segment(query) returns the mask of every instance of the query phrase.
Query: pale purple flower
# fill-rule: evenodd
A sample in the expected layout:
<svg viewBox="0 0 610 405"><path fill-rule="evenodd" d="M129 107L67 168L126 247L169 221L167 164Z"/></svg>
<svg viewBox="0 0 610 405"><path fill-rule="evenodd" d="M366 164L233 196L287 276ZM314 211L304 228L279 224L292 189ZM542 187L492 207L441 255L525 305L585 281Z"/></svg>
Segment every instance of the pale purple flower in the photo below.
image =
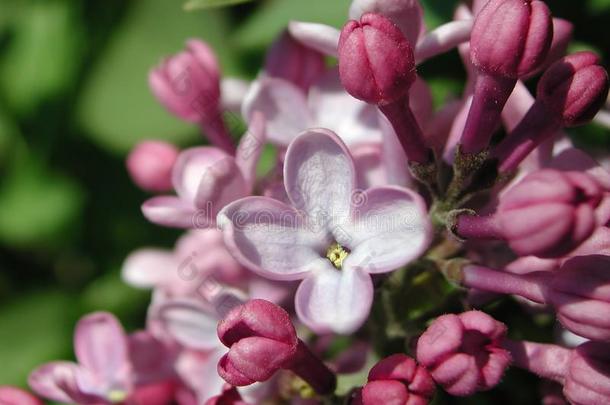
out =
<svg viewBox="0 0 610 405"><path fill-rule="evenodd" d="M247 197L225 207L218 217L218 224L222 228L227 245L242 264L264 277L279 280L303 280L296 293L296 310L301 320L316 332L350 333L360 327L368 315L372 301L373 288L370 275L392 271L419 257L430 243L431 228L423 199L411 191L395 187L379 187L360 192L355 189L355 171L352 158L343 142L331 131L319 129L306 132L293 141L287 151L284 169L284 183L290 204L264 197Z"/></svg>
<svg viewBox="0 0 610 405"><path fill-rule="evenodd" d="M41 366L32 372L29 378L29 383L33 390L42 396L54 401L79 404L108 404L125 401L134 389L133 370L129 357L127 337L122 327L113 315L101 312L92 314L80 320L76 328L74 339L74 346L77 363L65 362L52 362Z"/></svg>
<svg viewBox="0 0 610 405"><path fill-rule="evenodd" d="M172 183L177 196L160 196L149 199L142 206L143 215L152 222L165 226L183 228L201 228L213 226L216 215L224 205L236 199L250 194L254 186L256 165L262 149L265 136L264 128L265 122L261 114L253 114L248 132L243 136L235 156L229 154L215 147L194 147L181 152L172 170Z"/></svg>

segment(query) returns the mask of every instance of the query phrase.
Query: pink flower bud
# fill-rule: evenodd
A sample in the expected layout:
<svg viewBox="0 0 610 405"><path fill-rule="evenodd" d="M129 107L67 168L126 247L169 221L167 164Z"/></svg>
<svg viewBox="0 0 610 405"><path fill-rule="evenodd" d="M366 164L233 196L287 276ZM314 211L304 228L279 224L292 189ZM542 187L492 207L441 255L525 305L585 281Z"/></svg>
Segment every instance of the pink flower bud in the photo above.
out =
<svg viewBox="0 0 610 405"><path fill-rule="evenodd" d="M128 157L126 163L128 171L134 183L142 189L147 191L158 192L168 191L172 189L172 182L171 175L173 166L178 156L178 151L176 147L168 143L159 141L145 141L138 144L133 148Z"/></svg>
<svg viewBox="0 0 610 405"><path fill-rule="evenodd" d="M516 79L536 69L545 61L553 36L553 27L550 11L544 2L537 0L490 0L477 16L475 22L471 36L471 56L473 64L480 70L489 74Z"/></svg>
<svg viewBox="0 0 610 405"><path fill-rule="evenodd" d="M325 65L324 56L319 52L305 46L301 43L297 41L286 31L281 35L271 47L266 55L265 66L265 71L269 76L286 80L298 86L307 91L312 84L320 78L325 71Z"/></svg>
<svg viewBox="0 0 610 405"><path fill-rule="evenodd" d="M209 399L205 402L205 405L248 405L247 401L244 401L240 394L235 387L227 384L223 388L222 393Z"/></svg>
<svg viewBox="0 0 610 405"><path fill-rule="evenodd" d="M287 312L278 306L265 300L255 299L233 309L218 326L218 335L222 343L231 350L218 362L218 372L223 379L233 386L243 386L268 380L274 373L283 368L290 369L311 385L313 389L322 394L333 392L336 382L334 374L317 358L309 350L303 342L299 340Z"/></svg>
<svg viewBox="0 0 610 405"><path fill-rule="evenodd" d="M206 135L213 144L230 153L234 153L235 149L228 132L223 122L220 104L220 75L218 63L215 54L209 46L200 40L188 40L186 50L168 58L149 73L149 85L152 91L161 104L171 113L184 120L200 124Z"/></svg>
<svg viewBox="0 0 610 405"><path fill-rule="evenodd" d="M407 94L416 77L413 49L398 27L387 18L379 14L367 13L361 17L360 21L349 21L342 30L339 42L339 69L342 82L347 92L356 98L372 104L387 104L398 100Z"/></svg>
<svg viewBox="0 0 610 405"><path fill-rule="evenodd" d="M599 342L587 342L574 349L569 363L563 391L565 396L572 404L587 405L596 405L606 403L610 403L610 347L608 344Z"/></svg>
<svg viewBox="0 0 610 405"><path fill-rule="evenodd" d="M7 405L43 405L42 401L37 398L33 395L28 392L18 388L9 386L0 386L0 404Z"/></svg>
<svg viewBox="0 0 610 405"><path fill-rule="evenodd" d="M368 382L363 388L361 394L362 405L388 404L423 405L427 404L431 399L435 390L435 384L427 370L419 365L411 358L403 354L394 354L380 361L369 371Z"/></svg>
<svg viewBox="0 0 610 405"><path fill-rule="evenodd" d="M149 83L152 91L156 97L170 112L187 121L198 122L217 114L220 97L220 76L218 64L214 53L208 45L200 40L188 40L186 50L167 58L157 67L150 72Z"/></svg>
<svg viewBox="0 0 610 405"><path fill-rule="evenodd" d="M517 295L538 303L547 304L551 306L556 310L558 319L566 329L580 336L591 339L603 341L610 341L610 320L607 315L610 311L610 275L608 271L610 264L610 257L601 255L591 255L571 258L564 263L559 270L529 273L524 275L509 274L503 271L496 271L480 266L469 265L463 268L459 277L460 283L464 286L492 292Z"/></svg>
<svg viewBox="0 0 610 405"><path fill-rule="evenodd" d="M583 172L543 169L527 176L501 196L496 215L485 217L462 215L458 217L455 230L458 235L465 238L479 238L504 239L515 252L522 256L533 255L543 257L557 257L562 256L575 249L591 235L597 226L596 210L600 205L604 191L598 182L591 176Z"/></svg>
<svg viewBox="0 0 610 405"><path fill-rule="evenodd" d="M449 394L457 396L468 396L478 391L488 390L497 385L510 362L510 356L506 350L501 347L501 341L506 333L506 326L482 312L476 311L469 311L459 315L449 314L437 318L418 340L417 347L417 361L428 369L436 383L442 386Z"/></svg>
<svg viewBox="0 0 610 405"><path fill-rule="evenodd" d="M604 104L608 93L608 75L605 69L599 65L599 57L592 52L584 51L567 56L553 64L545 73L538 84L537 99L552 112L561 118L562 125L568 127L579 125L590 122Z"/></svg>
<svg viewBox="0 0 610 405"><path fill-rule="evenodd" d="M497 215L504 236L513 250L522 256L531 255L552 257L560 256L572 250L592 234L596 226L595 211L603 196L603 189L591 176L581 172L564 172L548 169L544 169L529 175L501 198Z"/></svg>

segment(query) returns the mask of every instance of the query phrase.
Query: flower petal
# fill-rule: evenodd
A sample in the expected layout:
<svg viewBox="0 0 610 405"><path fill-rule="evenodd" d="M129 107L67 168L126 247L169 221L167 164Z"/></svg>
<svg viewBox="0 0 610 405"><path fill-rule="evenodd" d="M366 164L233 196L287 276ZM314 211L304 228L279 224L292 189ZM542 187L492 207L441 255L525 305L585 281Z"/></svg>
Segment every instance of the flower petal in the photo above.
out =
<svg viewBox="0 0 610 405"><path fill-rule="evenodd" d="M302 89L286 80L264 77L253 83L243 103L242 114L248 122L252 122L254 111L262 112L266 121L267 134L269 141L281 146L286 146L302 131L311 126L312 119L307 104L306 96Z"/></svg>
<svg viewBox="0 0 610 405"><path fill-rule="evenodd" d="M207 221L206 215L199 215L193 204L184 201L175 196L161 196L154 197L146 201L141 207L143 215L151 222L163 226L179 228L192 228L196 225L203 228Z"/></svg>
<svg viewBox="0 0 610 405"><path fill-rule="evenodd" d="M217 214L224 206L233 201L249 194L249 189L243 176L241 170L232 156L226 156L207 167L200 179L195 200L195 205L201 212L205 212L209 214L209 218L215 218Z"/></svg>
<svg viewBox="0 0 610 405"><path fill-rule="evenodd" d="M301 134L290 145L286 154L284 169L284 181L287 193L294 207L305 212L308 218L330 222L330 226L340 222L349 215L350 205L350 199L354 190L356 181L353 159L344 143L331 131L324 129L311 129Z"/></svg>
<svg viewBox="0 0 610 405"><path fill-rule="evenodd" d="M220 87L221 85L221 106L223 110L227 110L239 114L241 111L241 104L247 93L250 83L241 79L228 77L221 80Z"/></svg>
<svg viewBox="0 0 610 405"><path fill-rule="evenodd" d="M346 226L349 234L353 238L347 246L352 250L343 264L345 268L350 267L361 268L370 273L381 273L395 270L420 256L428 246L432 237L432 226L429 220L425 203L419 195L409 190L396 187L381 187L368 190L362 194L360 201L355 201L352 210L352 223Z"/></svg>
<svg viewBox="0 0 610 405"><path fill-rule="evenodd" d="M248 197L230 204L219 213L217 222L223 233L225 242L233 255L240 263L261 275L268 278L280 280L292 280L301 279L311 269L318 267L320 262L326 262L321 255L331 242L326 235L320 232L315 233L305 227L304 220L294 208L276 200L264 197Z"/></svg>
<svg viewBox="0 0 610 405"><path fill-rule="evenodd" d="M220 344L216 331L218 319L203 307L192 301L182 300L170 300L161 305L157 311L156 316L161 322L165 330L178 342L188 348L194 349L205 350L217 348Z"/></svg>
<svg viewBox="0 0 610 405"><path fill-rule="evenodd" d="M330 265L326 268L318 271L306 278L300 285L297 291L295 301L297 313L302 322L317 333L324 333L333 332L341 334L350 334L357 330L364 322L369 314L373 298L373 284L370 276L362 270L356 268L337 270Z"/></svg>
<svg viewBox="0 0 610 405"><path fill-rule="evenodd" d="M360 143L381 142L382 135L379 127L378 112L376 107L356 99L347 93L341 83L337 69L333 69L328 72L310 89L309 98L309 105L314 114L316 126L329 129L337 133L346 144L350 146Z"/></svg>
<svg viewBox="0 0 610 405"><path fill-rule="evenodd" d="M247 132L241 138L236 154L236 163L240 169L245 180L249 190L253 189L256 175L256 168L266 140L266 124L265 117L261 112L255 111L252 115Z"/></svg>
<svg viewBox="0 0 610 405"><path fill-rule="evenodd" d="M186 201L195 201L203 178L207 171L217 163L232 157L220 149L213 147L194 147L182 151L177 159L172 171L172 183L179 197Z"/></svg>
<svg viewBox="0 0 610 405"><path fill-rule="evenodd" d="M84 404L93 404L101 399L84 393L79 388L78 383L79 375L87 372L76 364L69 362L52 362L43 365L37 368L29 375L28 382L30 386L37 394L53 401L68 403L73 403L78 402Z"/></svg>
<svg viewBox="0 0 610 405"><path fill-rule="evenodd" d="M171 277L171 273L177 266L173 255L170 251L159 249L139 249L128 256L123 265L122 270L122 279L128 284L134 287L148 289L164 283Z"/></svg>
<svg viewBox="0 0 610 405"><path fill-rule="evenodd" d="M130 369L130 364L128 353L127 337L120 323L112 314L104 312L98 312L86 316L79 321L76 328L74 339L75 353L79 363L90 371L98 378L109 385L115 383L125 386L129 385L128 376Z"/></svg>
<svg viewBox="0 0 610 405"><path fill-rule="evenodd" d="M288 30L292 36L304 45L320 52L326 55L336 57L339 39L340 35L340 31L333 27L324 24L303 22L295 21L291 21L288 26Z"/></svg>

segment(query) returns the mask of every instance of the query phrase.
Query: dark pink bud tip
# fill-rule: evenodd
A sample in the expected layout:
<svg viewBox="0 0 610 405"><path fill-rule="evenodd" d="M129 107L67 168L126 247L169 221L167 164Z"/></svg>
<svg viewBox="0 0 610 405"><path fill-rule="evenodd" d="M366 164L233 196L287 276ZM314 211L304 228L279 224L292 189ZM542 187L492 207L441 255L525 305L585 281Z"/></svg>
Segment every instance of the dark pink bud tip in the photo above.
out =
<svg viewBox="0 0 610 405"><path fill-rule="evenodd" d="M537 99L551 111L561 117L562 125L569 127L586 123L594 117L606 101L609 86L607 71L599 65L599 57L592 52L584 51L567 56L553 64L543 75L538 85L537 94Z"/></svg>
<svg viewBox="0 0 610 405"><path fill-rule="evenodd" d="M391 403L411 405L424 405L428 403L434 394L435 388L435 384L427 370L417 364L415 360L403 354L395 354L384 359L378 362L370 371L367 384L363 387L362 394L362 403L365 405L371 405L383 403Z"/></svg>
<svg viewBox="0 0 610 405"><path fill-rule="evenodd" d="M497 385L510 362L510 355L500 344L506 333L506 326L502 323L495 320L485 313L477 311L471 311L456 315L445 315L437 318L418 340L417 347L417 360L429 370L435 382L440 385L449 393L456 396L469 396L476 392L490 389Z"/></svg>
<svg viewBox="0 0 610 405"><path fill-rule="evenodd" d="M565 172L549 169L544 169L527 176L518 184L510 189L501 199L498 209L498 224L505 238L513 250L521 255L533 255L549 257L560 256L574 249L592 233L596 226L596 218L595 211L603 195L603 189L590 175L580 172Z"/></svg>
<svg viewBox="0 0 610 405"><path fill-rule="evenodd" d="M349 21L344 27L341 33L338 50L339 56L339 69L342 83L348 93L357 98L372 104L385 104L393 102L407 95L410 87L416 78L414 57L412 47L399 28L387 18L379 14L369 13L363 15L359 21Z"/></svg>
<svg viewBox="0 0 610 405"><path fill-rule="evenodd" d="M553 36L553 25L550 11L544 2L537 0L490 0L477 16L471 36L471 56L473 64L479 69L489 74L515 79L528 74L536 69L544 63L550 47Z"/></svg>

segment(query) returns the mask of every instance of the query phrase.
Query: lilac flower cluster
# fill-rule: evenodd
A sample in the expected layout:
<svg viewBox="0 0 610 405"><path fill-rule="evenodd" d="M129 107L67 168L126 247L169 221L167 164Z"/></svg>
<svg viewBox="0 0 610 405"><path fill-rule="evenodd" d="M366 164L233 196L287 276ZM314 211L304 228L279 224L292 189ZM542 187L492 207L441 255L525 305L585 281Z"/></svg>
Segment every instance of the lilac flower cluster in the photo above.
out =
<svg viewBox="0 0 610 405"><path fill-rule="evenodd" d="M123 279L131 286L153 290L145 330L127 334L113 315L99 312L84 317L75 328L74 347L77 362L52 362L33 370L28 383L36 394L55 401L87 405L115 404L172 405L289 403L298 404L428 404L439 387L452 396L468 396L497 387L509 366L521 367L563 388L552 392L554 400L585 405L610 403L610 173L585 152L574 147L563 129L590 122L605 105L609 78L598 57L590 51L565 54L572 36L572 24L554 17L542 0L477 0L457 7L454 21L427 31L418 0L353 0L344 28L293 21L270 48L259 76L251 83L222 77L213 50L200 40L190 40L185 50L165 60L149 74L151 92L172 115L199 125L211 145L178 150L172 145L150 140L135 147L127 160L127 169L138 187L158 194L144 203L141 211L151 223L187 230L172 250L146 248L132 253L123 264ZM554 315L561 325L555 345L508 339L509 326L476 309L504 294L515 296L524 307ZM417 65L457 48L463 60L467 78L463 95L434 110L429 87L417 72ZM435 307L411 317L405 295L427 294L431 285L450 292L434 297ZM0 400L33 405L40 401L17 389L0 389ZM265 145L276 148L274 167L262 175L256 171ZM248 128L236 145L231 135L236 118L245 121ZM361 371L361 381L345 387L342 376ZM538 80L535 97L524 84ZM459 297L457 305L446 305L452 296ZM610 113L601 111L600 122Z"/></svg>

